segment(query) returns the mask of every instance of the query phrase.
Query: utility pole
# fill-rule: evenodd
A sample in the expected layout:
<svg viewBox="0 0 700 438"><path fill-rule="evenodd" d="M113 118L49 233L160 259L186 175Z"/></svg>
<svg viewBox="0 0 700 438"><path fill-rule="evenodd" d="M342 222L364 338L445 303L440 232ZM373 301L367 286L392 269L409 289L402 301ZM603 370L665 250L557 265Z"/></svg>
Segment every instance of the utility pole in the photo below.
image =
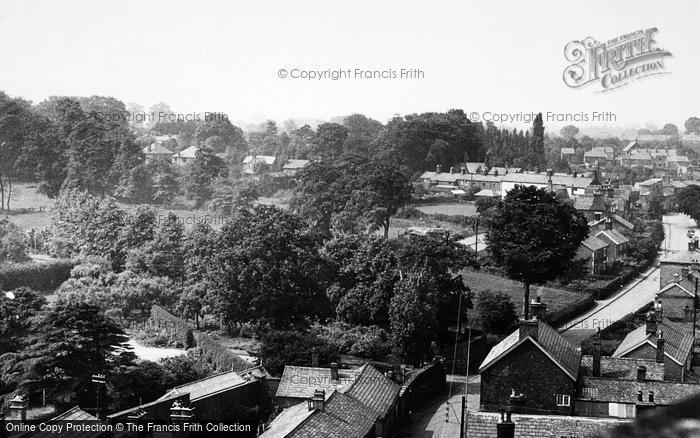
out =
<svg viewBox="0 0 700 438"><path fill-rule="evenodd" d="M106 378L104 374L96 374L92 376L92 382L96 384L96 416L99 421L100 418L100 395L101 387L106 384Z"/></svg>
<svg viewBox="0 0 700 438"><path fill-rule="evenodd" d="M465 418L465 411L467 410L468 394L469 372L470 359L471 339L471 324L468 320L468 336L467 353L466 370L465 393L462 397L462 419L460 429L460 438L464 438L468 436L468 414Z"/></svg>
<svg viewBox="0 0 700 438"><path fill-rule="evenodd" d="M478 245L479 233L478 229L479 223L479 219L480 218L476 217L475 222L475 261L478 266Z"/></svg>
<svg viewBox="0 0 700 438"><path fill-rule="evenodd" d="M699 280L696 276L695 281L694 301L693 306L693 329L692 331L693 339L695 339L696 327L697 304L698 300L698 280Z"/></svg>

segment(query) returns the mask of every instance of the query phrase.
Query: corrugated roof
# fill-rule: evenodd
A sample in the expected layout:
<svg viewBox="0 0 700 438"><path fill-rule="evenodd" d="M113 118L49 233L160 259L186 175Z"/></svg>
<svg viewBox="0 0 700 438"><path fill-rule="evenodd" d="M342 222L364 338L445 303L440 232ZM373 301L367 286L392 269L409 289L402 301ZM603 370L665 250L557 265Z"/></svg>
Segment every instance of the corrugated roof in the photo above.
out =
<svg viewBox="0 0 700 438"><path fill-rule="evenodd" d="M328 395L334 390L352 382L359 373L358 369L338 369L338 380L331 380L331 368L291 366L287 365L284 369L275 397L310 398L313 394L314 390L324 390Z"/></svg>

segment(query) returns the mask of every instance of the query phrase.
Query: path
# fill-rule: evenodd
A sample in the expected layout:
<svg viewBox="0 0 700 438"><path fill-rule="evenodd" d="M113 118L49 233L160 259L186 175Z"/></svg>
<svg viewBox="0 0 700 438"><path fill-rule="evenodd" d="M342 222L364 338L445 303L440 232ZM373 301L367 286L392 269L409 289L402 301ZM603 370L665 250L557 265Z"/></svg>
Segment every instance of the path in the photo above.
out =
<svg viewBox="0 0 700 438"><path fill-rule="evenodd" d="M659 267L653 266L634 280L617 294L605 300L596 301L595 307L584 315L577 317L558 328L562 335L576 345L594 334L598 328L603 329L627 315L637 310L653 300L659 289ZM695 227L695 222L686 215L676 214L663 217L666 238L661 247L670 251L681 251L687 249L687 230Z"/></svg>

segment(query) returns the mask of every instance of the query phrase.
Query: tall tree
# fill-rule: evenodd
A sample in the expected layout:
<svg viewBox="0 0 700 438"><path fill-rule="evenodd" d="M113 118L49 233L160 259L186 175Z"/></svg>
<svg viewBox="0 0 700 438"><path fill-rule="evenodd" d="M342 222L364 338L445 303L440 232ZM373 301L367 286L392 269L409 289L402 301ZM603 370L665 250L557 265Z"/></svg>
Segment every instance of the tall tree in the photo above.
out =
<svg viewBox="0 0 700 438"><path fill-rule="evenodd" d="M494 261L503 268L508 276L524 283L523 316L529 318L530 285L551 280L568 271L572 266L572 261L580 244L589 235L586 219L569 204L559 199L556 194L533 186L515 186L496 208L489 224L487 239Z"/></svg>
<svg viewBox="0 0 700 438"><path fill-rule="evenodd" d="M529 168L542 171L546 163L544 147L544 129L542 113L538 113L533 122L533 133L530 142L531 144L530 151Z"/></svg>

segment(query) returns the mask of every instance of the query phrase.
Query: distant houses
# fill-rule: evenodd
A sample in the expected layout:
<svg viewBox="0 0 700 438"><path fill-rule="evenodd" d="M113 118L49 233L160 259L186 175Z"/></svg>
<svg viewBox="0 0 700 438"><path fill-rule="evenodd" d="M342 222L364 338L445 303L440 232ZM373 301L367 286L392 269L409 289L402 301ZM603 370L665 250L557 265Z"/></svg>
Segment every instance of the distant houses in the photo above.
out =
<svg viewBox="0 0 700 438"><path fill-rule="evenodd" d="M194 145L187 148L172 155L172 160L173 164L180 166L184 166L193 162L196 156L196 152L198 151L199 147Z"/></svg>

